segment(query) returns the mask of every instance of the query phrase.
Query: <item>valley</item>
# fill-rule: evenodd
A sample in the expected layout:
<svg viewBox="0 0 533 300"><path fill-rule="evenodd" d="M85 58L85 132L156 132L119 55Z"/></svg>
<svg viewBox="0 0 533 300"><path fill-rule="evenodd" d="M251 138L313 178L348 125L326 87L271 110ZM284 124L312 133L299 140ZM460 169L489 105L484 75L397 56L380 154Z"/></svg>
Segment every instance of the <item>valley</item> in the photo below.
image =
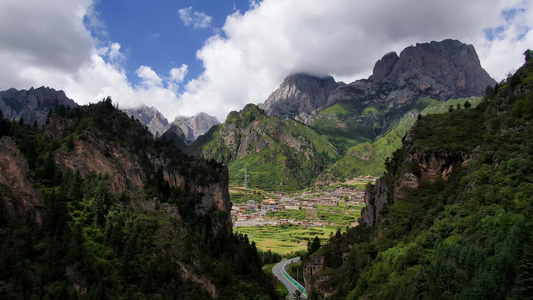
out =
<svg viewBox="0 0 533 300"><path fill-rule="evenodd" d="M250 104L229 114L223 124L204 114L167 122L156 109L145 107L124 112L108 97L95 104L80 106L60 91L44 88L0 91L0 298L154 299L277 299L283 297L266 270L283 257L302 257L295 270L310 299L441 299L523 298L531 294L533 206L533 142L533 51L525 51L526 62L515 74L497 83L484 71L472 46L453 40L412 45L399 54L389 53L376 63L371 77L346 84L328 76L290 74L264 103Z"/></svg>
<svg viewBox="0 0 533 300"><path fill-rule="evenodd" d="M231 214L235 233L246 234L250 240L256 242L258 249L265 252L269 250L285 256L307 249L307 243L318 236L321 242L326 242L329 237L337 231L356 226L364 203L364 190L367 184L375 182L375 177L359 177L337 187L332 187L330 191L320 192L305 191L300 193L289 194L280 192L276 193L262 193L268 199L260 200L240 200L241 204L233 202ZM240 199L242 199L244 189L238 189ZM257 195L259 191L253 191L250 195Z"/></svg>

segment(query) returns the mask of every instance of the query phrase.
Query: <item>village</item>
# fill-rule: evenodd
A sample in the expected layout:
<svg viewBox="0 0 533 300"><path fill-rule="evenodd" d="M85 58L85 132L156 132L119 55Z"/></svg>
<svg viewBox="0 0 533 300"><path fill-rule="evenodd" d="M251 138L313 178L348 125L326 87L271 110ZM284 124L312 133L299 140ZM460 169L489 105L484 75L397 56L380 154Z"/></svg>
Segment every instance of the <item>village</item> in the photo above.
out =
<svg viewBox="0 0 533 300"><path fill-rule="evenodd" d="M297 210L305 210L307 215L316 215L316 211L319 206L324 207L336 207L340 205L349 206L364 206L364 191L354 188L344 187L340 187L332 191L319 193L315 192L305 192L295 195L290 195L280 192L271 194L272 198L261 201L249 200L244 204L233 204L231 212L234 227L255 226L263 226L270 225L274 226L286 224L299 225L306 227L324 227L328 224L328 220L299 220L287 218L276 218L274 212ZM376 179L372 177L359 177L352 180L361 183L372 182Z"/></svg>

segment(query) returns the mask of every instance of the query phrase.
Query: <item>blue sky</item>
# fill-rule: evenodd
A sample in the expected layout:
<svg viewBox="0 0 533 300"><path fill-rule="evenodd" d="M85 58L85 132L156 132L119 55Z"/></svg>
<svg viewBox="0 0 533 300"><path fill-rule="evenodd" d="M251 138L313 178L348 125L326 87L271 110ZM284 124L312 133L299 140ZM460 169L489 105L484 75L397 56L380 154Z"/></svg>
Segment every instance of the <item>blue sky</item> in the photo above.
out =
<svg viewBox="0 0 533 300"><path fill-rule="evenodd" d="M533 5L531 0L434 0L430 1L408 0L233 0L162 1L120 0L2 0L0 4L0 89L48 86L66 92L67 96L81 104L96 102L109 95L123 108L144 104L157 108L171 121L178 115L190 116L203 111L223 121L231 110L241 110L247 103L262 103L290 73L307 73L319 76L331 75L347 83L370 76L375 62L388 52L398 52L411 45L450 38L474 45L484 68L497 80L502 80L522 64L524 49L533 48Z"/></svg>
<svg viewBox="0 0 533 300"><path fill-rule="evenodd" d="M210 1L172 1L164 0L160 1L140 0L124 1L116 0L98 2L94 8L98 13L103 28L90 28L93 35L98 36L104 40L111 40L120 44L127 57L125 68L129 80L135 84L141 80L135 73L139 65L149 65L157 74L163 74L172 68L179 67L184 63L188 66L188 77L195 78L203 71L202 62L196 59L196 52L210 36L218 32L225 22L227 16L238 10L243 12L249 9L249 1L228 1L224 0ZM185 24L182 16L189 16L192 22Z"/></svg>

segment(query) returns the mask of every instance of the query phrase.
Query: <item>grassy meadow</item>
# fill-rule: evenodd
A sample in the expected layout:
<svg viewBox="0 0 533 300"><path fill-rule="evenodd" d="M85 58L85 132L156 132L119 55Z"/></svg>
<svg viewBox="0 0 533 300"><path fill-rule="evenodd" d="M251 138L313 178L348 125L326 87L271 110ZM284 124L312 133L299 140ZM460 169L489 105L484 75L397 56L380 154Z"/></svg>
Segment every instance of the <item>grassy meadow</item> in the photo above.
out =
<svg viewBox="0 0 533 300"><path fill-rule="evenodd" d="M327 220L329 224L324 227L311 227L309 228L298 225L286 224L275 226L270 225L264 226L237 227L233 229L237 233L247 234L250 241L255 241L257 248L263 251L270 250L285 256L291 253L307 249L307 242L318 236L323 244L329 239L331 233L335 233L339 229L343 232L347 226L352 226L360 216L362 207L349 205L333 206L319 206L315 212L311 213L305 210L288 210L270 213L266 217L275 220L284 218L298 220Z"/></svg>

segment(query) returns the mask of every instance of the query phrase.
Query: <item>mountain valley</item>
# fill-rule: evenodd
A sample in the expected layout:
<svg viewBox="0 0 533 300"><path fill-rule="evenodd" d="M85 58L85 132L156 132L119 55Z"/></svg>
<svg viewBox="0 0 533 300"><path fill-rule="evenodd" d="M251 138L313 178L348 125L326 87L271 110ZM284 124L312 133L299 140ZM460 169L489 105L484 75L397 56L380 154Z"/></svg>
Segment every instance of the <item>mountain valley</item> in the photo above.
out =
<svg viewBox="0 0 533 300"><path fill-rule="evenodd" d="M387 53L375 64L371 77L350 83L336 82L334 78L300 74L289 75L263 103L246 105L239 111L231 111L223 123L204 113L168 121L156 108L145 106L121 111L109 96L94 104L79 106L63 92L44 87L0 92L0 298L18 299L283 299L266 265L279 261L282 255L300 256L301 262L287 268L287 273L295 273L310 299L525 299L531 295L533 206L533 125L533 52L526 50L524 66L498 83L484 71L473 46L453 40L412 45L399 53Z"/></svg>

